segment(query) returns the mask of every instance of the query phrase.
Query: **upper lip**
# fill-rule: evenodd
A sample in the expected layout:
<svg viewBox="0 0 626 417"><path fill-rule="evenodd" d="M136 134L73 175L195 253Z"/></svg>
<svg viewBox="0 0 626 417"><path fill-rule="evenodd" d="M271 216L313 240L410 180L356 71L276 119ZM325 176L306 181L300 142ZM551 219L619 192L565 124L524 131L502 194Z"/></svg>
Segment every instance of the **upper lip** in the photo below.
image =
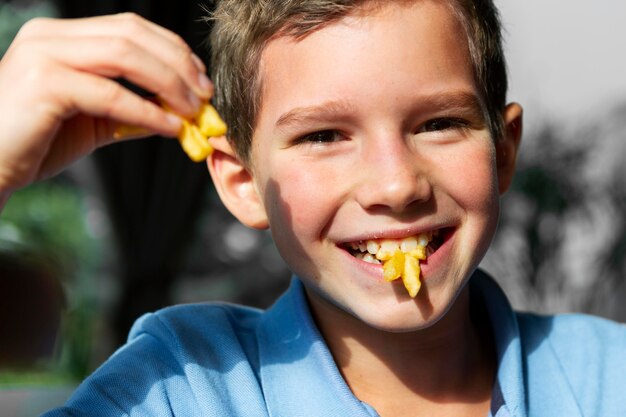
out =
<svg viewBox="0 0 626 417"><path fill-rule="evenodd" d="M401 239L419 235L419 234L451 227L450 225L434 225L425 227L424 226L418 227L415 226L397 229L366 232L346 239L342 239L338 244L345 244L353 242L387 239Z"/></svg>

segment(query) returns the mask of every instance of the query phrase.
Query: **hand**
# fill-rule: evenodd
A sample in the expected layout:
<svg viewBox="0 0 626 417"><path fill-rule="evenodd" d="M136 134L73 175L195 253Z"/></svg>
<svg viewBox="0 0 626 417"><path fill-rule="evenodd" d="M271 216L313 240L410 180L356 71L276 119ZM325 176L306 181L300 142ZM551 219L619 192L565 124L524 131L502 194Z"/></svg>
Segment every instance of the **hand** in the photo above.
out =
<svg viewBox="0 0 626 417"><path fill-rule="evenodd" d="M174 137L181 129L181 118L165 111L160 106L133 93L111 78L122 77L159 96L176 113L186 116L194 115L202 101L210 98L213 86L205 75L206 68L179 36L134 14L124 14L71 20L40 18L31 20L23 26L0 63L0 207L10 192L38 180L52 176L77 159L113 141L116 128L122 124L143 127L143 132L135 132L132 137L140 137L155 133Z"/></svg>

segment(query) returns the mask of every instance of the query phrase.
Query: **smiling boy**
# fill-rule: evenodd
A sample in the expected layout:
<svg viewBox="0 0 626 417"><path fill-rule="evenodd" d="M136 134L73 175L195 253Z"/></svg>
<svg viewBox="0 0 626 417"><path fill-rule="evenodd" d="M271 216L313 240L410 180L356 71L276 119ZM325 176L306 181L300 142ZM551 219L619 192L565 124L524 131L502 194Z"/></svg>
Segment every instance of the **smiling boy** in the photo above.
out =
<svg viewBox="0 0 626 417"><path fill-rule="evenodd" d="M245 2L232 0L218 4L213 40L217 105L230 127L229 138L212 139L215 151L207 163L222 202L245 226L261 229L269 228L281 254L296 276L288 292L267 312L219 304L174 307L143 318L133 328L129 342L84 383L66 407L49 415L90 410L90 415L461 416L617 415L626 408L616 401L624 367L624 330L609 322L577 316L560 319L516 315L492 280L476 270L495 233L501 195L510 185L521 135L521 109L516 103L505 106L506 82L496 11L489 1L321 1ZM384 239L399 243L422 233L435 234L421 267L423 284L415 299L409 296L399 281L385 282L381 264L361 260L351 248L358 243L380 244ZM584 347L570 345L570 335L584 341ZM588 383L585 373L592 375L603 388Z"/></svg>
<svg viewBox="0 0 626 417"><path fill-rule="evenodd" d="M278 249L295 274L302 279L312 312L342 374L357 397L373 406L382 415L442 414L487 415L496 364L487 342L481 339L469 313L469 294L466 282L483 257L495 230L498 213L498 193L507 189L512 174L521 125L521 108L513 104L504 110L504 136L492 139L472 66L466 32L448 2L366 2L341 19L300 38L278 36L267 43L259 58L260 107L256 119L248 164L241 164L224 139L210 162L211 173L224 203L244 224L260 228L270 226ZM442 239L422 266L425 287L416 299L408 297L401 285L384 283L381 266L355 258L347 249L349 243L409 238L424 232L438 232Z"/></svg>

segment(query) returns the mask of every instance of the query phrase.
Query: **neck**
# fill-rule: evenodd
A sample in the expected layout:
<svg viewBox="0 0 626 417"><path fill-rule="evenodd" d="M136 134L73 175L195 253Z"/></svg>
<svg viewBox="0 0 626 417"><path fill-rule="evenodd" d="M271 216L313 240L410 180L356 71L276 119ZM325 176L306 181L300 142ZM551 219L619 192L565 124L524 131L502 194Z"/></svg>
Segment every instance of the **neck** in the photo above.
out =
<svg viewBox="0 0 626 417"><path fill-rule="evenodd" d="M440 416L443 404L481 404L483 408L489 406L495 371L495 356L491 335L484 332L484 326L477 327L470 311L469 289L465 288L449 311L435 324L423 330L404 333L392 333L375 329L328 303L319 300L313 301L311 306L318 325L344 378L357 397L375 407L382 416L382 410L395 410L388 415L401 415L398 405L405 406L412 411L432 408ZM321 309L331 309L319 315ZM486 323L481 316L480 322Z"/></svg>

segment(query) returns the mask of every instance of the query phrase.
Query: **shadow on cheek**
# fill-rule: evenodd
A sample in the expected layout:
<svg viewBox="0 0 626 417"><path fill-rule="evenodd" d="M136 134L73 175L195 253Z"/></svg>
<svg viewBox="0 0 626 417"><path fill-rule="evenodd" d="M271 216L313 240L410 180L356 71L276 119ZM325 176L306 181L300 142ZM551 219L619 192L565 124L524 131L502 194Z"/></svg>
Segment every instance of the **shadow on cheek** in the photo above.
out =
<svg viewBox="0 0 626 417"><path fill-rule="evenodd" d="M271 208L272 213L268 213L270 218L282 225L274 228L270 219L270 230L275 243L279 252L288 265L291 270L306 281L314 282L320 280L320 272L314 260L310 257L301 241L299 236L295 233L296 225L294 222L294 213L292 208L282 195L280 185L276 180L270 178L266 185L264 199L265 207ZM307 271L300 270L303 268L298 268L299 265L307 265Z"/></svg>

